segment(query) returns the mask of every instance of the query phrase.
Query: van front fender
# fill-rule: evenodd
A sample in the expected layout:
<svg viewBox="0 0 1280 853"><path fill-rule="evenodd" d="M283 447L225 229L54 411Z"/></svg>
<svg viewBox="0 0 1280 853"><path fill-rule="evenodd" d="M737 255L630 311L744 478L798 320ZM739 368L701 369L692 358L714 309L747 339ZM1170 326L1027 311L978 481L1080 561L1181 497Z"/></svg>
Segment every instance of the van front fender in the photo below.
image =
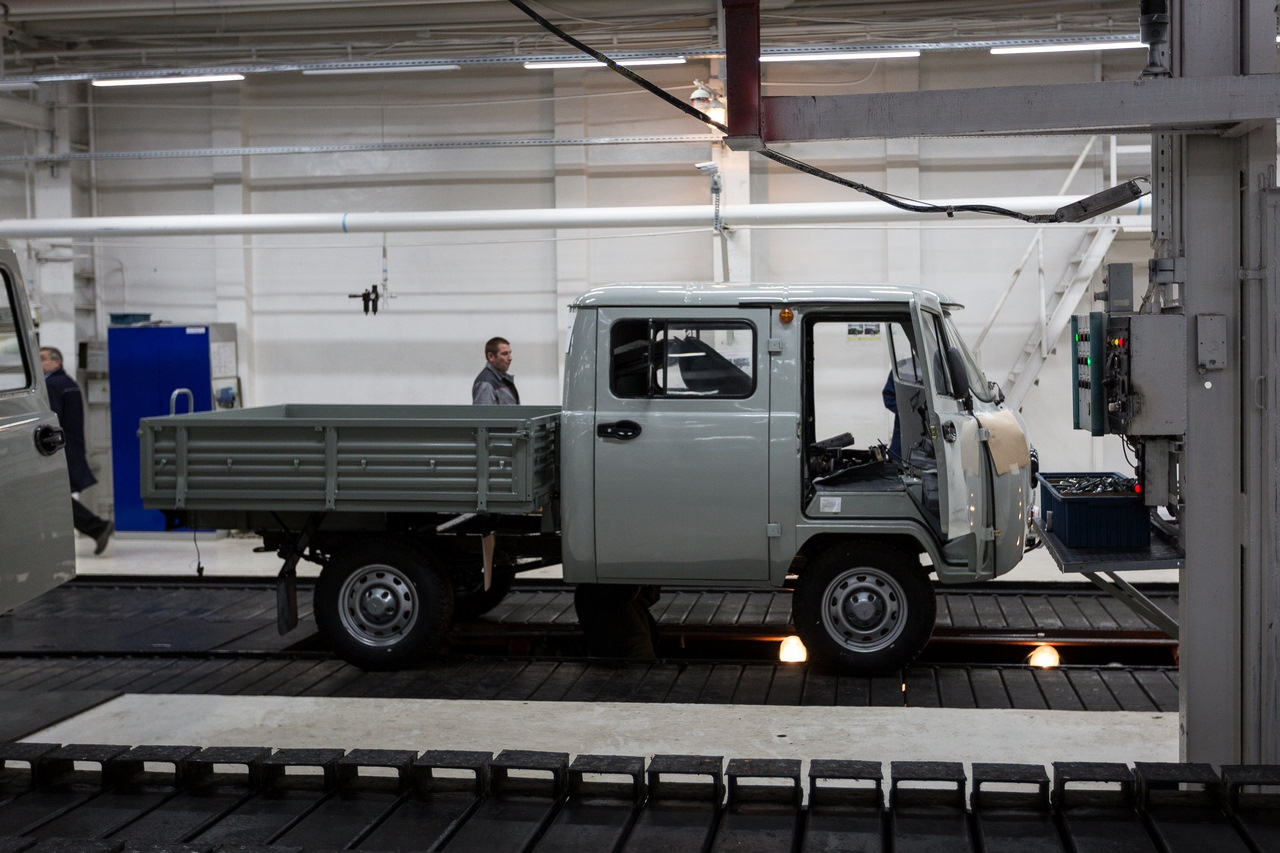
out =
<svg viewBox="0 0 1280 853"><path fill-rule="evenodd" d="M796 525L798 556L810 559L835 544L853 539L894 545L911 553L927 554L939 581L946 583L960 583L986 579L974 568L975 542L965 543L965 538L972 539L972 535L955 540L944 547L930 529L919 521L911 519L876 519L872 521L849 521L840 523L804 524ZM784 570L781 575L772 579L774 585L782 585L786 577Z"/></svg>

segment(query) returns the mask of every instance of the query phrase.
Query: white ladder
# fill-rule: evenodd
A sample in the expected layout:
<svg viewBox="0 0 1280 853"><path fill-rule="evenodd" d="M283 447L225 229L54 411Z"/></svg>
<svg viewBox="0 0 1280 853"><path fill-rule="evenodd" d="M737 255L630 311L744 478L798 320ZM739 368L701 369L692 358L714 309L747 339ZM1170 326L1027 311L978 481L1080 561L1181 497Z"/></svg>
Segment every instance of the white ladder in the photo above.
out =
<svg viewBox="0 0 1280 853"><path fill-rule="evenodd" d="M1100 267L1120 227L1114 220L1087 229L1056 286L1044 296L1040 321L1033 328L1008 375L1006 397L1014 408L1020 407L1052 350L1068 327L1072 314L1089 288L1095 274Z"/></svg>

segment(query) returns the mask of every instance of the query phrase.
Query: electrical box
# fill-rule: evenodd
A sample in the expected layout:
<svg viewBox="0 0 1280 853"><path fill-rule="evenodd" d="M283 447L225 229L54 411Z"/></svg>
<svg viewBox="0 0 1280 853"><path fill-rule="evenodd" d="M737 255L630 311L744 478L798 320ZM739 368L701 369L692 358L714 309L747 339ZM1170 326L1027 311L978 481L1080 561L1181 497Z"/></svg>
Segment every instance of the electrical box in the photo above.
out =
<svg viewBox="0 0 1280 853"><path fill-rule="evenodd" d="M1217 314L1196 315L1197 347L1197 365L1200 373L1225 369L1227 362L1227 329L1226 316Z"/></svg>
<svg viewBox="0 0 1280 853"><path fill-rule="evenodd" d="M1102 392L1103 343L1105 336L1105 314L1097 311L1087 315L1073 316L1071 320L1072 350L1074 369L1073 426L1077 429L1087 429L1095 436L1106 435L1106 423Z"/></svg>
<svg viewBox="0 0 1280 853"><path fill-rule="evenodd" d="M1098 310L1094 313L1071 317L1071 355L1075 364L1075 396L1071 402L1071 415L1075 429L1087 429L1091 435L1107 435L1106 408L1102 400L1102 347L1106 337L1107 315Z"/></svg>
<svg viewBox="0 0 1280 853"><path fill-rule="evenodd" d="M1107 318L1103 363L1103 393L1108 433L1134 436L1172 436L1186 432L1186 389L1184 379L1186 363L1186 328L1184 315L1162 314L1129 314Z"/></svg>
<svg viewBox="0 0 1280 853"><path fill-rule="evenodd" d="M1186 388L1182 378L1186 363L1186 328L1184 316L1168 314L1132 314L1110 315L1100 312L1072 317L1072 350L1074 365L1073 425L1078 429L1088 429L1092 435L1177 436L1186 432Z"/></svg>
<svg viewBox="0 0 1280 853"><path fill-rule="evenodd" d="M1105 279L1107 312L1112 315L1124 313L1130 313L1134 312L1133 292L1134 288L1133 277L1133 265L1127 263L1107 265Z"/></svg>

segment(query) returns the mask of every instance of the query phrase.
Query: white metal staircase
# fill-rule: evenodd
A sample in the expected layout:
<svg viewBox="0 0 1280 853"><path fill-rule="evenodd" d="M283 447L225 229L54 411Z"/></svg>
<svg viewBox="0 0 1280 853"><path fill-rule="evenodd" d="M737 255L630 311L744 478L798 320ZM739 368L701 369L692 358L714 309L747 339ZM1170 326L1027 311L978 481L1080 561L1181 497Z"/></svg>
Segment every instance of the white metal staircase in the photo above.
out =
<svg viewBox="0 0 1280 853"><path fill-rule="evenodd" d="M1084 232L1079 245L1073 254L1056 286L1044 294L1040 320L1033 328L1009 373L1004 386L1007 399L1015 409L1021 405L1053 348L1069 325L1071 316L1090 285L1120 227L1114 220L1100 222Z"/></svg>

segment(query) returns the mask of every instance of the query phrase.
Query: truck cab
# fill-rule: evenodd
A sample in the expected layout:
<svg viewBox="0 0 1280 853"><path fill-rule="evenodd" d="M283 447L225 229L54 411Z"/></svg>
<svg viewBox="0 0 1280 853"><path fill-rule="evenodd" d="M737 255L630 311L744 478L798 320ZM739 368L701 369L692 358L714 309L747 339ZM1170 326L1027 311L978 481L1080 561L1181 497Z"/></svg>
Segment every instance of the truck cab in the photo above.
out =
<svg viewBox="0 0 1280 853"><path fill-rule="evenodd" d="M4 496L4 510L0 515L0 613L14 608L74 576L75 560L70 491L63 446L63 434L56 417L49 406L30 311L15 253L3 249L0 253L0 379L0 491Z"/></svg>
<svg viewBox="0 0 1280 853"><path fill-rule="evenodd" d="M936 618L930 573L944 584L986 580L1012 569L1023 553L1031 496L1030 455L1021 424L969 354L949 315L960 307L935 291L885 286L662 285L600 287L577 299L567 361L561 429L562 554L565 580L583 584L716 584L735 586L794 585L793 618L812 656L842 668L867 672L897 669L921 651Z"/></svg>

